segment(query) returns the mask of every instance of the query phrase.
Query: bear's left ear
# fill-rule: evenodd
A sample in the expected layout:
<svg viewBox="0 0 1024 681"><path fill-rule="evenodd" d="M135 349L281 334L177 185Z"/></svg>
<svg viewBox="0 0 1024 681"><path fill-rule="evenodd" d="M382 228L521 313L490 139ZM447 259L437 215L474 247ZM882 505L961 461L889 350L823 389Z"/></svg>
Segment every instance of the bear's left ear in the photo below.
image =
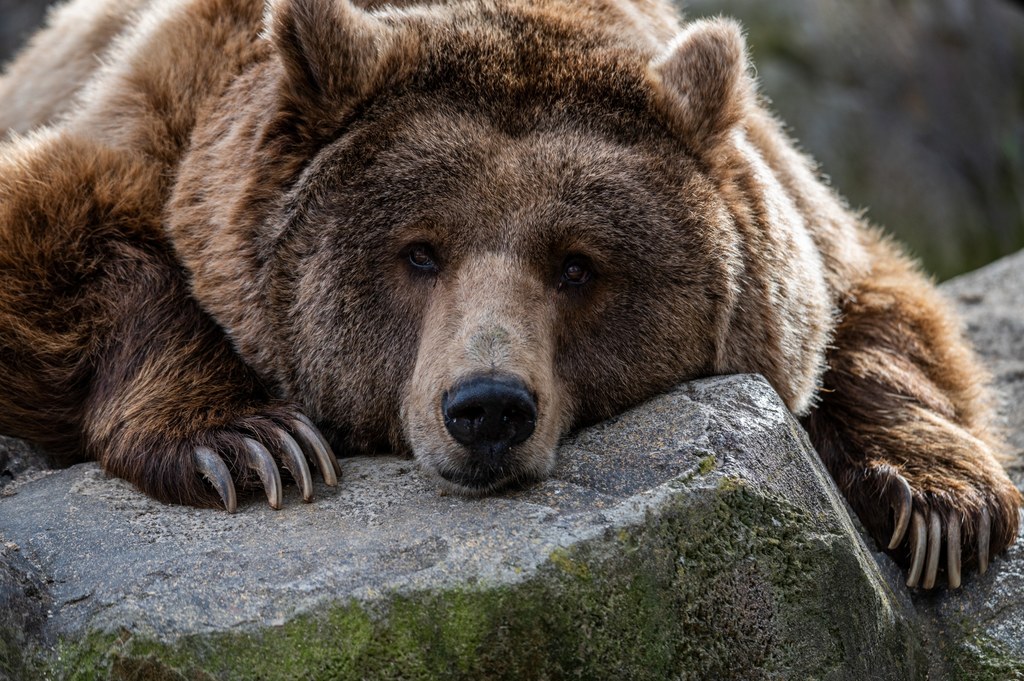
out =
<svg viewBox="0 0 1024 681"><path fill-rule="evenodd" d="M705 151L715 146L727 132L740 123L754 99L755 83L749 72L745 42L740 26L733 20L719 18L695 21L673 40L666 52L651 63L651 73L669 121L696 151Z"/></svg>
<svg viewBox="0 0 1024 681"><path fill-rule="evenodd" d="M359 94L374 78L389 36L384 24L347 0L268 0L266 20L266 33L279 54L285 67L287 85L293 97L309 104L330 105Z"/></svg>

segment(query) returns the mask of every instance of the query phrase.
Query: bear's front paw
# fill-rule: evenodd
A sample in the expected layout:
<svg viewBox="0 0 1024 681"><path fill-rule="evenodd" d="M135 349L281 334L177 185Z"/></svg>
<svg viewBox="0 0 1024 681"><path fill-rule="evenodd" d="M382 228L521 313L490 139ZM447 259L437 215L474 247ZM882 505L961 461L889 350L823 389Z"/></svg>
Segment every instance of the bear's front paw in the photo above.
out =
<svg viewBox="0 0 1024 681"><path fill-rule="evenodd" d="M862 515L872 532L898 560L909 565L907 587L935 588L940 570L944 568L949 589L960 587L963 565L975 565L981 574L986 571L991 557L1005 549L1015 536L1018 522L1019 494L1008 480L980 481L946 478L936 471L899 471L894 466L880 465L873 468L864 478L867 487L876 487L879 507ZM945 547L945 565L940 564Z"/></svg>
<svg viewBox="0 0 1024 681"><path fill-rule="evenodd" d="M271 508L281 508L282 484L278 469L278 460L300 486L303 500L309 502L313 497L313 483L306 457L315 462L328 486L336 486L341 473L337 460L326 440L310 420L299 412L279 425L272 425L258 436L253 433L251 424L245 429L251 432L247 435L225 431L226 438L218 445L215 437L213 442L194 447L192 457L196 468L215 488L226 510L233 513L237 506L234 475L227 462L233 462L235 471L253 471L261 482Z"/></svg>
<svg viewBox="0 0 1024 681"><path fill-rule="evenodd" d="M168 422L140 421L139 416L125 421L113 432L107 446L100 446L100 461L107 472L132 482L151 496L162 501L199 506L222 505L229 513L237 509L237 490L263 490L271 507L277 510L283 504L282 481L279 466L287 471L298 485L305 502L313 499L313 483L309 461L317 468L328 486L336 486L341 473L337 460L325 438L307 417L289 406L266 405L241 409L233 415L218 411L212 415L199 411L191 411Z"/></svg>

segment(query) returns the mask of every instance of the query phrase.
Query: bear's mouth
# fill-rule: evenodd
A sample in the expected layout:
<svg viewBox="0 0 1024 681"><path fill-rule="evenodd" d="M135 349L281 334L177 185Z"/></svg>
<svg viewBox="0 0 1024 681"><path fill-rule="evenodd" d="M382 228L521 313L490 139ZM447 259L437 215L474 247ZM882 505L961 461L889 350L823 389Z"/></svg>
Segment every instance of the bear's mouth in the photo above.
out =
<svg viewBox="0 0 1024 681"><path fill-rule="evenodd" d="M453 471L444 470L439 471L439 475L448 482L482 492L495 489L512 478L507 473L472 470L467 471L463 470Z"/></svg>
<svg viewBox="0 0 1024 681"><path fill-rule="evenodd" d="M469 467L455 468L445 467L436 472L442 479L455 487L458 492L471 495L483 495L505 488L536 480L538 477L519 467L507 465L488 466L484 465L474 465Z"/></svg>

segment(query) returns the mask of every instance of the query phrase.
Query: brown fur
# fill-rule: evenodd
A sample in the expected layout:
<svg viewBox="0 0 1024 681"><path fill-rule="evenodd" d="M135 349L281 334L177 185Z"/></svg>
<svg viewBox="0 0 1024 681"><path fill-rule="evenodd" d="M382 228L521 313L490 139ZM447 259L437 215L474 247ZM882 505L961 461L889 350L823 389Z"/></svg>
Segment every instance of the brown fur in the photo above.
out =
<svg viewBox="0 0 1024 681"><path fill-rule="evenodd" d="M907 259L865 225L823 184L758 101L739 30L726 20L679 25L668 4L649 0L532 0L349 4L346 0L274 0L265 13L261 0L179 0L159 4L76 1L61 10L0 82L0 124L16 135L0 152L0 430L43 443L60 454L90 456L158 498L187 503L213 501L191 458L196 446L212 447L225 459L242 488L258 483L241 463L244 436L274 445L274 431L301 409L313 417L340 451L411 450L427 470L461 491L479 492L549 473L559 437L572 427L605 418L682 380L724 372L761 372L805 423L835 479L869 528L884 542L892 529L893 474L910 481L918 510L952 512L964 522L964 552L970 556L982 507L994 517L994 550L1005 548L1016 532L1019 497L998 465L979 372L948 309ZM476 375L511 376L526 385L537 402L536 431L487 474L449 434L440 415L441 396L461 381ZM562 267L580 257L592 274L584 286L566 284ZM409 250L425 243L434 250L435 272L410 266ZM53 73L43 55L56 44L67 54L65 71ZM66 27L91 5L99 8L78 32ZM110 9L136 7L131 21Z"/></svg>

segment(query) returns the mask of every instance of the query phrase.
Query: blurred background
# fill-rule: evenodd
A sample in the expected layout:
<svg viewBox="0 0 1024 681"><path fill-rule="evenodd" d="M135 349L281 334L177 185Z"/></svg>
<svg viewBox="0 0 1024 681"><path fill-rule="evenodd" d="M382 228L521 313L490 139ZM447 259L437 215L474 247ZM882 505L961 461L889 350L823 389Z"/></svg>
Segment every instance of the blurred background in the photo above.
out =
<svg viewBox="0 0 1024 681"><path fill-rule="evenodd" d="M744 22L763 91L795 136L854 207L866 209L868 218L897 235L940 280L975 268L1024 246L1024 0L691 0L679 3L690 17L727 14ZM44 17L45 0L0 0L0 62L6 62Z"/></svg>

